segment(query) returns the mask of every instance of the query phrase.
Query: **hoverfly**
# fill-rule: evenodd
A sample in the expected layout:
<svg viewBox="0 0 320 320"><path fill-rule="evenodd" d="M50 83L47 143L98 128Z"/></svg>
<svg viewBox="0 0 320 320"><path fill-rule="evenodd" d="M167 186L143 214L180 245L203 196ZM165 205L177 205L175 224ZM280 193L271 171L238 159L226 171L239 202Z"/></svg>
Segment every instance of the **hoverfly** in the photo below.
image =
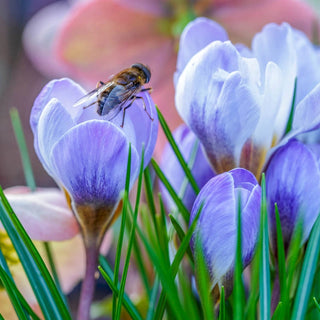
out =
<svg viewBox="0 0 320 320"><path fill-rule="evenodd" d="M153 122L153 119L147 110L143 97L136 95L140 92L147 91L151 92L151 88L142 88L142 86L150 81L151 74L150 70L147 66L140 63L135 63L129 68L125 69L113 76L109 81L105 83L101 81L98 83L96 88L75 102L74 107L78 107L82 106L84 109L96 103L97 103L97 112L100 116L104 116L105 120L110 120L117 116L122 109L123 113L121 128L124 124L125 114L126 109L128 109L137 98L142 100L144 110Z"/></svg>

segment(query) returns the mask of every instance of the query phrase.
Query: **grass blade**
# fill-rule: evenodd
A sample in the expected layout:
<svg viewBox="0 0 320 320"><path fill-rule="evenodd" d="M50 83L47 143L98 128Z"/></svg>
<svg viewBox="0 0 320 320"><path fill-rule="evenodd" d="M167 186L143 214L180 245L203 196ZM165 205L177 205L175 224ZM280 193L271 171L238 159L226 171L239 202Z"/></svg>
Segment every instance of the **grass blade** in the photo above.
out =
<svg viewBox="0 0 320 320"><path fill-rule="evenodd" d="M44 315L48 319L72 319L63 300L46 266L32 242L10 206L1 188L0 189L0 219L9 236L14 247L18 255L24 269Z"/></svg>
<svg viewBox="0 0 320 320"><path fill-rule="evenodd" d="M242 278L242 268L243 270L242 261L242 250L241 227L241 198L239 193L238 201L237 214L237 238L236 253L235 262L234 285L234 294L235 316L235 320L242 320L244 317L244 300L245 295L244 292L244 288Z"/></svg>
<svg viewBox="0 0 320 320"><path fill-rule="evenodd" d="M140 167L138 182L137 192L136 199L134 215L133 220L128 246L127 253L123 270L123 272L121 280L117 306L115 315L115 319L120 319L122 302L123 298L126 280L130 262L131 253L134 241L136 224L137 224L137 218L138 214L140 197L141 193L142 182L144 163L144 148L143 146L142 151Z"/></svg>
<svg viewBox="0 0 320 320"><path fill-rule="evenodd" d="M101 255L100 254L99 259L100 266L98 266L98 268L102 275L105 280L109 286L115 296L117 297L119 293L119 289L120 285L118 281L114 282L114 276L113 272L105 258ZM138 311L125 292L124 294L122 304L133 320L142 320L142 318Z"/></svg>
<svg viewBox="0 0 320 320"><path fill-rule="evenodd" d="M178 147L167 124L163 116L158 108L157 109L159 121L166 136L170 144L186 175L187 176L190 183L196 194L198 194L200 190L186 162L183 157L183 156Z"/></svg>
<svg viewBox="0 0 320 320"><path fill-rule="evenodd" d="M306 251L299 282L294 302L292 315L291 319L304 319L306 312L308 304L316 268L319 257L320 245L319 247L320 239L320 214L319 214L311 232Z"/></svg>
<svg viewBox="0 0 320 320"><path fill-rule="evenodd" d="M261 210L261 215L260 238L260 278L260 320L270 320L270 305L271 295L270 280L269 257L269 250L268 227L267 207L266 202L266 195L265 176L266 175L262 174L262 178L261 185L262 189Z"/></svg>
<svg viewBox="0 0 320 320"><path fill-rule="evenodd" d="M184 219L188 225L190 213L189 212L169 182L162 171L159 166L153 158L151 161L154 169L157 175L166 188L172 198L176 204Z"/></svg>
<svg viewBox="0 0 320 320"><path fill-rule="evenodd" d="M226 319L225 302L225 293L224 286L221 286L220 298L219 315L219 320L224 320Z"/></svg>

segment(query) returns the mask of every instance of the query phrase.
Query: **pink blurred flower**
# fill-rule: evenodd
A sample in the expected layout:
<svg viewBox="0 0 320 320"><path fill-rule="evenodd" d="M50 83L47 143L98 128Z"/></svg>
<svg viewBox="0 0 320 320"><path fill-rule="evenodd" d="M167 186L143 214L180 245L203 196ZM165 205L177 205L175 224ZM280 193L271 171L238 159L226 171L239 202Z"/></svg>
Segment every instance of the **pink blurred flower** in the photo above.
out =
<svg viewBox="0 0 320 320"><path fill-rule="evenodd" d="M17 186L3 190L11 206L36 246L42 257L47 264L48 261L41 241L49 241L58 275L63 291L66 293L70 292L79 281L83 278L85 271L85 252L82 238L79 233L78 225L68 205L63 192L55 188L40 188L33 192L27 187L21 186ZM29 284L26 276L18 259L14 259L9 266L10 270L19 289L28 302L36 312L40 314L40 310L35 297ZM13 308L6 292L0 288L0 314L6 319L17 319ZM101 253L106 253L109 249L112 242L112 233L110 230L105 237L101 249ZM1 242L6 236L5 229L0 225ZM76 264L77 268L73 268Z"/></svg>
<svg viewBox="0 0 320 320"><path fill-rule="evenodd" d="M65 5L57 10L57 5L50 10L39 12L27 25L24 36L24 44L30 58L39 69L51 77L55 76L67 75L76 79L89 87L93 87L99 80L107 80L109 76L130 65L135 62L140 62L150 65L152 73L151 85L154 89L153 94L154 101L160 108L172 129L182 122L174 107L174 88L172 78L175 70L176 62L177 37L187 22L197 15L208 15L223 25L233 41L249 44L254 34L262 28L266 23L288 21L292 26L302 30L311 37L316 16L310 7L304 2L297 0L222 0L215 1L201 0L196 1L192 8L188 8L187 1L143 0L132 1L128 0L88 0L69 7ZM162 150L165 136L161 135L158 144L158 149Z"/></svg>

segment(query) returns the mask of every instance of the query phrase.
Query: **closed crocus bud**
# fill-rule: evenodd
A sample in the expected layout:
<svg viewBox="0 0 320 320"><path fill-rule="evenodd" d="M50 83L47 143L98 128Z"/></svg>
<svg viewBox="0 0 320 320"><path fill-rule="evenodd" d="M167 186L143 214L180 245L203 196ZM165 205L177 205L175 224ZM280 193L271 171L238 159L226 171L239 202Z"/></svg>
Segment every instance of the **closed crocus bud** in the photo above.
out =
<svg viewBox="0 0 320 320"><path fill-rule="evenodd" d="M196 181L199 188L202 188L208 180L214 176L214 172L206 159L199 141L191 130L185 125L181 125L173 132L173 136L177 145L189 167L191 170L192 174ZM161 162L161 168L171 185L179 196L181 197L182 201L188 210L191 211L196 194L189 182L181 165L170 144L168 142L163 152ZM169 210L173 210L177 207L165 187L160 183L160 188L162 193L164 202Z"/></svg>
<svg viewBox="0 0 320 320"><path fill-rule="evenodd" d="M202 206L201 210L192 239L191 246L194 253L197 239L199 239L203 252L205 262L209 274L211 278L211 286L213 295L218 299L221 286L224 285L227 294L231 293L233 286L233 279L237 240L237 221L239 202L241 203L241 226L242 248L242 263L244 268L251 262L257 241L260 217L261 188L252 173L244 169L235 169L230 171L216 176L209 181L201 190L195 201L191 214L191 223ZM197 262L197 255L195 255L195 262Z"/></svg>
<svg viewBox="0 0 320 320"><path fill-rule="evenodd" d="M266 190L268 205L270 233L273 251L276 247L275 203L277 202L282 230L285 249L288 249L294 231L298 223L301 223L302 229L302 244L307 240L313 225L320 212L320 170L319 161L320 151L318 147L309 147L300 142L295 140L291 140L285 145L277 150L272 157L268 166L266 173Z"/></svg>
<svg viewBox="0 0 320 320"><path fill-rule="evenodd" d="M86 108L74 107L75 103L87 93L79 85L69 79L52 80L46 85L37 98L32 109L30 121L34 136L34 144L35 150L44 167L57 183L65 192L80 226L86 249L87 263L86 273L78 312L78 319L88 319L90 305L94 287L94 275L100 245L105 232L122 210L117 208L120 200L121 194L125 187L129 148L131 143L131 155L130 188L137 177L143 149L145 167L150 160L154 149L157 136L158 123L156 110L150 96L146 91L139 94L144 100L136 99L130 108L126 110L124 122L122 111L111 122L99 115L96 106Z"/></svg>

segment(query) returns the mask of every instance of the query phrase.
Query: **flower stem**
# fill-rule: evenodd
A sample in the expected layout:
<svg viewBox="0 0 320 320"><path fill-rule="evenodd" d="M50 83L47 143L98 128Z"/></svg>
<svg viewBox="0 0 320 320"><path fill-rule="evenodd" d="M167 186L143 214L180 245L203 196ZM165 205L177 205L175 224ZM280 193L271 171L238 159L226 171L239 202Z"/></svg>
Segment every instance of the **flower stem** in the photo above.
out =
<svg viewBox="0 0 320 320"><path fill-rule="evenodd" d="M86 249L86 269L85 276L83 280L81 290L79 303L77 316L77 320L90 320L90 309L93 297L95 286L95 273L97 269L97 265L99 250L99 246L87 246Z"/></svg>

